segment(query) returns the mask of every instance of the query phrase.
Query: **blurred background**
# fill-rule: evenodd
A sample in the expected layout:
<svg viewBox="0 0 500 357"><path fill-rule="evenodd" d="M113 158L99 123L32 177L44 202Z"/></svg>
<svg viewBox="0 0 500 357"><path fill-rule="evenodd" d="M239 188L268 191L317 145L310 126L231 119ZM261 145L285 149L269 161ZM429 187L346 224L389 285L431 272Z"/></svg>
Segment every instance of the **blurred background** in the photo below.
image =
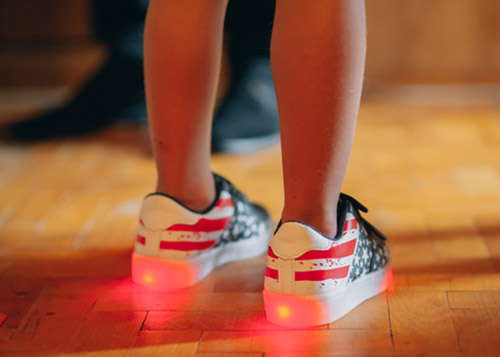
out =
<svg viewBox="0 0 500 357"><path fill-rule="evenodd" d="M368 39L368 55L366 71L367 79L376 83L423 84L476 83L496 83L500 81L500 3L495 0L367 0ZM100 64L106 54L106 49L96 41L95 30L92 19L91 2L87 0L74 0L70 2L63 0L1 0L0 6L0 85L2 96L27 88L45 90L47 103L40 103L29 97L34 110L46 105L58 103L64 93L63 88L70 90L82 83ZM2 120L13 120L21 111L12 114L2 105ZM14 112L14 103L8 103Z"/></svg>
<svg viewBox="0 0 500 357"><path fill-rule="evenodd" d="M396 93L387 84L497 84L500 80L500 3L495 0L367 0L368 39L368 55L366 68L367 94ZM51 106L58 105L83 83L104 62L108 49L96 39L92 15L91 2L87 0L74 0L70 2L62 0L1 0L0 6L0 115L2 122L11 121ZM492 96L486 89L493 88L498 95L498 86L473 87L480 95L471 93L462 99L484 101ZM404 87L398 95L415 96ZM437 101L436 96L425 96L419 100ZM121 16L117 12L113 17ZM447 97L441 100L451 100Z"/></svg>
<svg viewBox="0 0 500 357"><path fill-rule="evenodd" d="M71 222L78 222L73 228L57 228L45 237L72 248L91 241L81 229L93 230L97 212L109 210L109 225L122 212L126 223L115 234L120 245L127 246L131 240L120 240L121 235L133 239L136 213L142 196L154 187L155 173L148 142L142 73L142 27L148 0L0 0L0 121L1 127L34 119L35 124L27 128L21 125L17 133L21 140L7 141L2 147L0 183L4 192L0 231L7 246L23 247L26 243L19 235L44 247L46 242L37 238L48 230L52 206L59 207ZM368 46L365 82L358 127L344 190L377 207L372 219L396 233L416 229L427 232L438 215L448 217L451 226L467 223L474 227L484 214L496 218L500 211L499 129L500 79L500 2L493 0L367 0ZM269 39L274 9L272 1L233 1L228 10L224 51L213 141L223 143L213 150L223 155L214 156L213 167L247 188L250 194L268 204L275 219L279 218L282 202L277 113L269 66ZM88 192L82 207L76 202L72 211L65 207L69 201L82 199L81 192ZM252 178L273 177L272 183ZM227 154L247 154L243 158ZM487 252L483 242L479 251ZM116 190L116 200L110 198Z"/></svg>
<svg viewBox="0 0 500 357"><path fill-rule="evenodd" d="M368 46L365 83L357 133L344 190L355 192L366 201L384 206L374 213L375 219L395 230L419 223L425 230L437 211L458 222L469 221L474 224L470 207L495 214L500 192L498 158L500 83L500 2L493 0L367 0ZM142 194L152 189L155 175L147 139L142 78L142 29L147 0L43 0L0 0L0 123L5 125L39 118L39 113L50 113L48 122L28 128L27 139L52 133L51 126L65 129L57 134L58 140L40 140L37 145L14 141L4 146L2 181L6 192L11 187L32 189L32 172L38 172L37 183L42 190L25 197L4 197L3 230L18 226L29 232L43 232L45 210L17 222L14 215L25 203L38 195L45 206L58 203L64 206L64 197L80 194L72 188L112 187L124 189L119 195L134 202L129 211L134 215ZM278 220L281 204L281 175L277 142L277 115L269 67L269 33L272 24L273 1L232 1L229 7L218 103L224 110L218 112L214 125L215 141L234 135L256 135L258 141L232 141L215 152L257 155L243 158L222 155L215 157L214 168L245 184L250 176L274 175L273 186L262 180L251 181L249 190L258 197L268 201L274 216ZM103 198L96 193L95 201L87 214L93 214ZM132 236L135 222L131 221L127 236ZM95 123L83 129L73 123ZM74 234L83 239L76 226ZM90 217L81 217L84 226ZM258 154L272 144L272 149ZM98 180L93 185L84 180Z"/></svg>

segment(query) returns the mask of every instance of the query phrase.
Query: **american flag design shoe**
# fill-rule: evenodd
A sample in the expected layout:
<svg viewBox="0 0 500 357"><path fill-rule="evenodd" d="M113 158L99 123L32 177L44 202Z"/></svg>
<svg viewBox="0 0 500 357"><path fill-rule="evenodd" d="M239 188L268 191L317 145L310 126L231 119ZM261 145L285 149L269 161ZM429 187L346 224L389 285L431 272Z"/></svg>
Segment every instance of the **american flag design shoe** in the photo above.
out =
<svg viewBox="0 0 500 357"><path fill-rule="evenodd" d="M337 236L333 238L325 236L307 224L297 221L291 221L281 224L269 242L264 288L264 300L267 319L276 324L289 327L310 327L329 323L338 319L364 301L386 290L392 282L392 271L389 252L385 236L361 216L360 211L367 212L367 208L351 197L341 193L338 205L338 229Z"/></svg>
<svg viewBox="0 0 500 357"><path fill-rule="evenodd" d="M175 290L191 286L199 282L218 266L234 261L256 257L267 251L267 243L272 233L273 223L267 211L259 205L252 203L228 181L218 175L214 175L216 186L216 198L212 205L203 212L193 211L174 198L160 193L152 193L145 197L141 209L137 239L132 257L132 279L135 283L148 286L158 290Z"/></svg>

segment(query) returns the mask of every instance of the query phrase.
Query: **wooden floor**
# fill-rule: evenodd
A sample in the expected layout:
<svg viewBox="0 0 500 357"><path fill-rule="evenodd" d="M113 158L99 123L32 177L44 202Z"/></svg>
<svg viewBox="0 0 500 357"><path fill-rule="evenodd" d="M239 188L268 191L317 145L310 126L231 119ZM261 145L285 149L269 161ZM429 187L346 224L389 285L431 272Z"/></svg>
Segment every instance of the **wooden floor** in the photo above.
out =
<svg viewBox="0 0 500 357"><path fill-rule="evenodd" d="M144 135L135 128L117 127L98 134L74 140L53 141L34 145L0 143L0 356L62 355L71 356L247 356L500 356L500 106L428 107L369 100L363 102L352 156L344 189L371 208L368 218L388 234L396 279L391 290L366 302L337 322L313 330L284 330L265 321L261 294L264 272L264 257L223 266L194 288L178 293L152 292L132 284L129 277L130 259L141 198L154 187L155 172ZM243 157L213 156L213 168L269 208L277 221L280 213L282 190L279 151L277 147L267 152Z"/></svg>

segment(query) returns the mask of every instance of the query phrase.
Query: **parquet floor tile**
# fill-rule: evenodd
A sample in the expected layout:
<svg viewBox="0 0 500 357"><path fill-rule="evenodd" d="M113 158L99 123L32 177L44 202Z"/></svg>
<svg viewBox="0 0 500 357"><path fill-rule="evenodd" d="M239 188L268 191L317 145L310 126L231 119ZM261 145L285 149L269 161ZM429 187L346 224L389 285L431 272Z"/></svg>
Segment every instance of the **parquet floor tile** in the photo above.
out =
<svg viewBox="0 0 500 357"><path fill-rule="evenodd" d="M0 356L198 356L202 357L347 356L500 356L500 167L500 107L418 107L396 103L392 105L366 100L362 104L352 156L343 190L353 195L370 208L367 218L387 234L393 257L394 283L389 291L365 302L341 319L329 325L307 330L284 329L267 322L264 315L262 294L265 257L261 257L224 266L190 289L172 293L152 291L130 282L130 259L141 198L154 188L155 170L143 129L117 126L93 135L29 145L0 142ZM279 148L275 147L265 152L246 156L213 155L213 170L229 178L253 199L265 204L277 223L282 209L282 183Z"/></svg>

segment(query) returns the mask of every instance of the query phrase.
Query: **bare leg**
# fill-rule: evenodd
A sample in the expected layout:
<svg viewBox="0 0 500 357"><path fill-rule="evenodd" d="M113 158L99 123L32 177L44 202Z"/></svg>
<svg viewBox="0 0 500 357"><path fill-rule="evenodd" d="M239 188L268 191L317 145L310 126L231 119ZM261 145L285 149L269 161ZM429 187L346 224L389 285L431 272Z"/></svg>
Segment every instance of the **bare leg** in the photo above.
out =
<svg viewBox="0 0 500 357"><path fill-rule="evenodd" d="M145 73L146 93L151 137L158 173L157 191L172 195L191 208L200 210L205 208L215 199L215 189L210 167L210 133L215 94L220 65L224 17L227 0L151 0L145 26Z"/></svg>
<svg viewBox="0 0 500 357"><path fill-rule="evenodd" d="M282 216L283 221L298 220L306 222L325 234L333 237L336 233L336 208L350 153L360 101L366 48L366 34L364 0L278 0L271 47L271 60L277 95L281 127L285 197L285 204Z"/></svg>

